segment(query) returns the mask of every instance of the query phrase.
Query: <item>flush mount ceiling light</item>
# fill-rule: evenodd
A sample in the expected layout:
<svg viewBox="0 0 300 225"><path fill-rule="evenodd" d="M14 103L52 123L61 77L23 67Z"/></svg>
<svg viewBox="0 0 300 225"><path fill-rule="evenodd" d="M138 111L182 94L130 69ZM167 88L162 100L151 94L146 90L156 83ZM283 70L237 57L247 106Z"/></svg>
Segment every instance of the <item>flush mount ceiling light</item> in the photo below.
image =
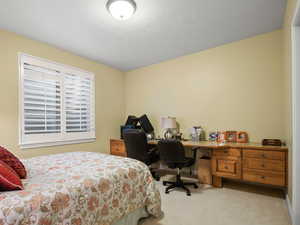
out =
<svg viewBox="0 0 300 225"><path fill-rule="evenodd" d="M133 15L136 10L136 3L132 0L109 0L106 5L107 9L113 17L119 20L126 20L130 18Z"/></svg>

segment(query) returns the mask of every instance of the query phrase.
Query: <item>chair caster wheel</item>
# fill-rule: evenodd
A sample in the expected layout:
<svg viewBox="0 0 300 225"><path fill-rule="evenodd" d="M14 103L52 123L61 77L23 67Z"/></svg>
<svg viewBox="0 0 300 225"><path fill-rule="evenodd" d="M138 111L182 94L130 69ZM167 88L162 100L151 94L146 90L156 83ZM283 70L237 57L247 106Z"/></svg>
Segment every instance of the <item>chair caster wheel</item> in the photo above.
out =
<svg viewBox="0 0 300 225"><path fill-rule="evenodd" d="M191 196L191 193L187 193L187 196Z"/></svg>
<svg viewBox="0 0 300 225"><path fill-rule="evenodd" d="M166 194L169 194L169 191L165 191Z"/></svg>
<svg viewBox="0 0 300 225"><path fill-rule="evenodd" d="M168 184L164 181L163 180L163 185L166 186Z"/></svg>
<svg viewBox="0 0 300 225"><path fill-rule="evenodd" d="M194 187L196 189L198 189L198 185L195 184Z"/></svg>

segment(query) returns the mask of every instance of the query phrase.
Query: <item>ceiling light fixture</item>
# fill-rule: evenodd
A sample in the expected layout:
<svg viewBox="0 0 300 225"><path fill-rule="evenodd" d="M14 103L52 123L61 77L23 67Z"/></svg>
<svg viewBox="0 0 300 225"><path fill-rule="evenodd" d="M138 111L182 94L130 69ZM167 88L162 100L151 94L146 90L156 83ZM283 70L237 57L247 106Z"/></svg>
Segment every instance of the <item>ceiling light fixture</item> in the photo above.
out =
<svg viewBox="0 0 300 225"><path fill-rule="evenodd" d="M107 4L106 5L107 9L113 17L119 20L126 20L128 19L135 13L136 9L136 4L134 0L108 0Z"/></svg>

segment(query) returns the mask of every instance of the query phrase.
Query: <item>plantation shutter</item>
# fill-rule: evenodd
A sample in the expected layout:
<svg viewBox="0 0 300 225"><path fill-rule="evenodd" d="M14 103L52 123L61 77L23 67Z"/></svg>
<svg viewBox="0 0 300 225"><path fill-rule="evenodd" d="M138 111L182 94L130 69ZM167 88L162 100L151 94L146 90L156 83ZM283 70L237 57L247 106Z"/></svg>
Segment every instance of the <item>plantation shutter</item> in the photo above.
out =
<svg viewBox="0 0 300 225"><path fill-rule="evenodd" d="M35 147L77 143L95 141L95 105L94 74L75 68L23 54L21 54L20 59L20 144L22 148L28 148Z"/></svg>
<svg viewBox="0 0 300 225"><path fill-rule="evenodd" d="M91 107L91 98L92 90L91 79L87 77L84 77L72 74L67 74L64 76L65 80L64 84L65 86L65 100L66 122L66 133L86 132L90 132L91 128L91 114L93 113Z"/></svg>
<svg viewBox="0 0 300 225"><path fill-rule="evenodd" d="M24 99L23 104L24 110L24 135L33 134L61 133L61 86L59 78L59 72L36 66L25 63L24 66Z"/></svg>

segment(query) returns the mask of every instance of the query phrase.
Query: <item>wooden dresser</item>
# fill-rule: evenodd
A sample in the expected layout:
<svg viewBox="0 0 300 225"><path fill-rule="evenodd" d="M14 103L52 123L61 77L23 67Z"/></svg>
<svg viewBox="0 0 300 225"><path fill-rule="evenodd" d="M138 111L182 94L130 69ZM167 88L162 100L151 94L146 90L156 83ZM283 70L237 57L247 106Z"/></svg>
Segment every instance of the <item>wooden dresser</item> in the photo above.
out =
<svg viewBox="0 0 300 225"><path fill-rule="evenodd" d="M200 152L201 149L210 150L211 154L211 170L213 177L213 182L214 186L221 187L222 185L222 178L227 178L250 182L264 184L273 185L279 187L287 187L287 172L288 166L287 162L288 158L288 150L286 147L264 146L253 143L246 144L228 143L224 145L210 142L200 142L182 141L183 145L186 147L198 147ZM126 150L123 140L117 139L110 139L110 153L113 155L122 156L126 157ZM148 143L155 145L158 141L151 141Z"/></svg>
<svg viewBox="0 0 300 225"><path fill-rule="evenodd" d="M212 174L218 177L235 179L252 182L273 185L283 187L287 186L287 153L286 149L280 147L276 148L262 147L261 149L241 148L230 148L222 150L213 150L212 157Z"/></svg>

